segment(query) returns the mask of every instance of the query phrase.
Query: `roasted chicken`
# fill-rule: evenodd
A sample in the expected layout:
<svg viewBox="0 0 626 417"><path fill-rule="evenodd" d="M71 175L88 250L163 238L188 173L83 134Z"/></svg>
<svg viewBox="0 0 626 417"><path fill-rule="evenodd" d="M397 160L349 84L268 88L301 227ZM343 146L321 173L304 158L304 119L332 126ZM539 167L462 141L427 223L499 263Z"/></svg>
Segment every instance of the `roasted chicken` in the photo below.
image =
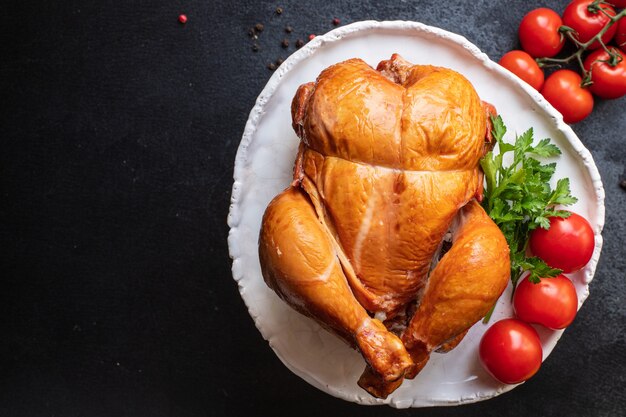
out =
<svg viewBox="0 0 626 417"><path fill-rule="evenodd" d="M316 81L299 87L292 104L293 127L301 140L292 184L268 205L262 222L258 252L265 281L281 298L299 312L310 317L360 351L367 365L358 383L374 396L385 398L407 378L412 378L425 366L431 352L437 349L448 351L459 343L469 328L487 313L506 287L509 275L508 246L501 232L480 206L483 178L478 162L490 145L489 115L496 110L481 101L471 83L457 72L445 68L411 64L396 54L373 69L360 59L350 59L325 69Z"/></svg>

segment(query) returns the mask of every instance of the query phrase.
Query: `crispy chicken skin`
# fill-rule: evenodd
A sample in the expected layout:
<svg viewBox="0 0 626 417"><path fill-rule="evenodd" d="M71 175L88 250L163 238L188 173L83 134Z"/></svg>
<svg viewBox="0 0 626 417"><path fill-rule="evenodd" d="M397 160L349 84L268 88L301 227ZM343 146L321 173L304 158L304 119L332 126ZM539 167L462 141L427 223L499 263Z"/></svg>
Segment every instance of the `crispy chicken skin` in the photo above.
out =
<svg viewBox="0 0 626 417"><path fill-rule="evenodd" d="M375 396L386 397L406 379L414 377L426 363L432 350L448 351L458 344L469 328L487 313L507 285L509 274L508 248L504 237L477 202L482 196L482 175L478 162L490 144L489 114L496 113L492 106L482 103L470 82L454 71L439 67L414 65L396 55L380 63L376 70L356 58L326 68L315 82L300 86L292 103L293 128L301 139L292 185L270 203L263 218L258 246L264 281L292 308L314 319L360 351L368 365L358 384ZM452 231L452 248L435 264L446 232Z"/></svg>

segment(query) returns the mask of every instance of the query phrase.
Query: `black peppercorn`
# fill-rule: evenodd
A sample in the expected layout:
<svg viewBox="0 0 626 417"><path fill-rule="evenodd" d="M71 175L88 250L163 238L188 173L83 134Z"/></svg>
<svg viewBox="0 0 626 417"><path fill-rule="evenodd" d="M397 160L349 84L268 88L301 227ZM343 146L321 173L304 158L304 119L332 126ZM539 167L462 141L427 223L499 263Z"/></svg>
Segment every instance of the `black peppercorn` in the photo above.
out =
<svg viewBox="0 0 626 417"><path fill-rule="evenodd" d="M289 46L289 41L287 39L283 39L281 43L281 46L284 48L288 48Z"/></svg>
<svg viewBox="0 0 626 417"><path fill-rule="evenodd" d="M622 179L619 184L622 189L626 190L626 179Z"/></svg>
<svg viewBox="0 0 626 417"><path fill-rule="evenodd" d="M276 13L279 15L283 13L283 9L281 7L277 7L276 9Z"/></svg>
<svg viewBox="0 0 626 417"><path fill-rule="evenodd" d="M283 65L281 64L285 61L281 58L280 58L276 60L276 65L278 66Z"/></svg>
<svg viewBox="0 0 626 417"><path fill-rule="evenodd" d="M252 49L253 52L258 52L260 48L258 44L253 44Z"/></svg>
<svg viewBox="0 0 626 417"><path fill-rule="evenodd" d="M277 67L275 63L271 63L269 64L268 64L267 68L273 71L276 70Z"/></svg>
<svg viewBox="0 0 626 417"><path fill-rule="evenodd" d="M301 48L304 44L304 41L302 39L298 39L295 44L295 45L297 48Z"/></svg>
<svg viewBox="0 0 626 417"><path fill-rule="evenodd" d="M256 34L254 28L250 28L248 31L248 36L250 37L254 37Z"/></svg>
<svg viewBox="0 0 626 417"><path fill-rule="evenodd" d="M262 32L264 29L264 25L261 23L257 23L254 27L254 29L258 32Z"/></svg>
<svg viewBox="0 0 626 417"><path fill-rule="evenodd" d="M292 33L293 31L293 27L289 26L286 26L285 28L285 32L288 33Z"/></svg>

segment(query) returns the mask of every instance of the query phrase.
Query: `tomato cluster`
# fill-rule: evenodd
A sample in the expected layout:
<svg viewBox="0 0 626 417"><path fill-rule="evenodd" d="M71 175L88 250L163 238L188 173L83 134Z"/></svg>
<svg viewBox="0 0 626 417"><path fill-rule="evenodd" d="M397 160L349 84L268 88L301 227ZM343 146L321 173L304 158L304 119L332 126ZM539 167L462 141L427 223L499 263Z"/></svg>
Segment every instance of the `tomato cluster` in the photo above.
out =
<svg viewBox="0 0 626 417"><path fill-rule="evenodd" d="M575 123L584 119L593 111L594 95L603 99L615 99L626 95L626 60L624 56L626 52L626 8L626 0L572 0L561 16L551 9L539 8L531 11L521 20L519 28L519 38L523 50L510 51L503 56L499 63L536 89L560 112L567 123ZM553 72L546 79L543 68L560 65L578 61L582 76L573 70L561 69ZM565 58L555 58L563 49L567 39L574 44L576 51Z"/></svg>
<svg viewBox="0 0 626 417"><path fill-rule="evenodd" d="M575 287L568 277L562 274L552 278L541 278L537 284L524 278L516 288L513 301L516 318L501 320L490 327L485 333L480 343L479 356L482 364L491 375L500 381L509 384L520 383L530 378L539 370L542 360L542 346L537 332L529 323L541 325L550 329L562 329L570 325L574 319L578 308L578 299ZM573 273L583 268L590 261L595 245L594 234L588 220L572 212L568 218L554 217L550 218L550 229L537 228L531 233L529 243L531 254L540 258L551 267L560 269L565 273Z"/></svg>

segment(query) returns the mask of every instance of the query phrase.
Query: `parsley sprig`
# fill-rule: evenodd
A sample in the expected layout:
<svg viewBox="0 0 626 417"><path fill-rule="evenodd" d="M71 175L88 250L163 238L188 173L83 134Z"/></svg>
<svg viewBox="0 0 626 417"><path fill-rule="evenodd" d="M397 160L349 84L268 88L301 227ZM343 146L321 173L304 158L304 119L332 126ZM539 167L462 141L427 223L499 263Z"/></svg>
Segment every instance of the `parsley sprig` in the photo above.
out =
<svg viewBox="0 0 626 417"><path fill-rule="evenodd" d="M568 217L571 213L556 209L555 205L567 206L574 203L578 200L571 195L568 177L558 180L554 190L549 183L555 171L556 163L542 164L536 157L553 157L561 154L560 148L550 142L549 138L541 140L534 146L533 128L516 137L514 145L503 141L507 129L500 116L492 117L492 133L499 151L497 155L491 150L480 161L485 177L486 183L482 204L486 211L502 231L510 248L511 276L514 291L521 276L527 271L531 282L538 283L540 278L553 277L561 273L561 269L551 268L538 257L527 257L526 252L530 232L538 227L546 229L550 228L549 217ZM505 154L513 152L513 162L506 167L503 162Z"/></svg>

